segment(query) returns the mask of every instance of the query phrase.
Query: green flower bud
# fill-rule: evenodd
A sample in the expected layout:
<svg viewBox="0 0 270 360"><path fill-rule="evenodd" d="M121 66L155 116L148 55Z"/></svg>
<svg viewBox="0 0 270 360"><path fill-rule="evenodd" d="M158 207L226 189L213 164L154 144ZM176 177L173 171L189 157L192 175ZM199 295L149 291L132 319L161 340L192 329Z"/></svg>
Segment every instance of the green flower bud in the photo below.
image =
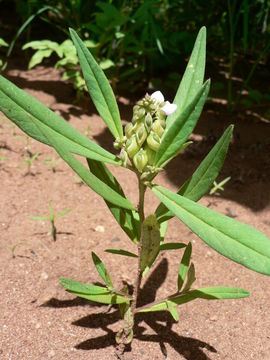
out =
<svg viewBox="0 0 270 360"><path fill-rule="evenodd" d="M124 147L125 143L127 139L126 136L122 137L121 140L118 136L115 140L113 144L114 148L117 150L118 150Z"/></svg>
<svg viewBox="0 0 270 360"><path fill-rule="evenodd" d="M139 172L143 172L143 170L147 164L148 163L148 159L146 153L142 148L133 158L133 162L135 166Z"/></svg>
<svg viewBox="0 0 270 360"><path fill-rule="evenodd" d="M128 154L128 156L132 159L137 152L138 152L140 148L138 144L137 145L136 136L134 135L132 135L131 138L128 139L126 143L126 150Z"/></svg>
<svg viewBox="0 0 270 360"><path fill-rule="evenodd" d="M145 114L145 109L144 108L140 108L136 113L136 115L140 118L142 118Z"/></svg>
<svg viewBox="0 0 270 360"><path fill-rule="evenodd" d="M122 148L119 156L119 157L122 161L122 164L125 168L127 165L128 159L128 155L126 151L123 149Z"/></svg>
<svg viewBox="0 0 270 360"><path fill-rule="evenodd" d="M153 165L154 163L156 152L151 149L148 145L145 145L144 149L147 155L148 159L148 165Z"/></svg>
<svg viewBox="0 0 270 360"><path fill-rule="evenodd" d="M152 126L152 129L151 130L155 133L161 138L164 132L164 129L162 125L160 120L156 120L156 122L155 120Z"/></svg>
<svg viewBox="0 0 270 360"><path fill-rule="evenodd" d="M147 137L147 132L144 125L142 123L139 128L136 131L136 135L137 143L140 145L138 146L142 146Z"/></svg>
<svg viewBox="0 0 270 360"><path fill-rule="evenodd" d="M148 132L150 132L153 122L153 121L152 117L150 113L147 113L144 120L145 127Z"/></svg>
<svg viewBox="0 0 270 360"><path fill-rule="evenodd" d="M128 123L125 127L125 134L128 139L132 136L133 132L133 125L132 123Z"/></svg>
<svg viewBox="0 0 270 360"><path fill-rule="evenodd" d="M158 135L151 131L148 137L147 138L147 144L152 150L157 151L160 145L161 141Z"/></svg>

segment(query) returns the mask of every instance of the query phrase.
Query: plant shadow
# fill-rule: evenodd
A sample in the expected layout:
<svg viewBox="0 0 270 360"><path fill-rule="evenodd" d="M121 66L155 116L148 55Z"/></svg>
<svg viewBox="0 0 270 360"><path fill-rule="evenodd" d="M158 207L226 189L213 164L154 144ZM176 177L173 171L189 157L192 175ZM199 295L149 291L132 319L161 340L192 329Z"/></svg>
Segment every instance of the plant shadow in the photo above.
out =
<svg viewBox="0 0 270 360"><path fill-rule="evenodd" d="M189 337L182 336L176 333L173 329L175 322L167 312L158 312L154 313L135 314L134 338L141 341L158 343L162 354L166 359L167 353L167 346L171 347L186 359L197 360L204 360L211 359L204 353L203 349L216 353L216 349L212 346L200 340ZM75 345L75 349L88 350L97 350L116 345L115 338L115 332L109 327L120 320L119 310L115 308L108 309L105 311L88 315L73 322L72 325L86 328L103 330L105 334L100 336L94 337ZM142 288L138 301L138 306L154 301L158 290L162 285L167 277L168 269L168 262L166 258L163 258L152 272ZM76 298L72 300L60 300L53 298L41 306L58 307L67 307L87 305L104 307L104 305L91 302ZM148 326L155 334L145 334ZM126 350L131 352L131 346Z"/></svg>

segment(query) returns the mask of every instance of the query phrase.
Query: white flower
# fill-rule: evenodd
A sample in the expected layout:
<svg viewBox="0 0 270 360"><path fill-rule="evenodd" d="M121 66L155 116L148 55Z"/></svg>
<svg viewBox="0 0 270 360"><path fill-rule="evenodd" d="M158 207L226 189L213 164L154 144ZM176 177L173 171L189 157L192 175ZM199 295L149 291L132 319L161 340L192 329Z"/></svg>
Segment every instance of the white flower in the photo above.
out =
<svg viewBox="0 0 270 360"><path fill-rule="evenodd" d="M167 116L175 112L177 108L177 106L176 104L172 104L168 101L166 101L164 106L161 108ZM164 102L164 98L163 94L159 91L155 91L151 96L151 99L154 99L156 103L162 103Z"/></svg>

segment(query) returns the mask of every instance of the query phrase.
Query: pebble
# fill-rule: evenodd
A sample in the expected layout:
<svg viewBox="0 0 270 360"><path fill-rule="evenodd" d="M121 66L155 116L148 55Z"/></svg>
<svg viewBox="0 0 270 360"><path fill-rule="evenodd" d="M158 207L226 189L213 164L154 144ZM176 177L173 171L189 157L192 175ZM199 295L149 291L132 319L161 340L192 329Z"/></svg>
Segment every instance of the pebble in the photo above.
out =
<svg viewBox="0 0 270 360"><path fill-rule="evenodd" d="M37 329L39 329L41 326L40 322L39 324L38 322L35 327Z"/></svg>
<svg viewBox="0 0 270 360"><path fill-rule="evenodd" d="M49 350L48 353L48 357L52 358L53 357L55 356L55 351L53 350Z"/></svg>
<svg viewBox="0 0 270 360"><path fill-rule="evenodd" d="M96 226L95 231L97 232L104 233L105 231L105 230L104 226L100 225L97 225L99 226Z"/></svg>
<svg viewBox="0 0 270 360"><path fill-rule="evenodd" d="M210 321L217 321L218 319L219 318L215 315L211 317L210 316Z"/></svg>
<svg viewBox="0 0 270 360"><path fill-rule="evenodd" d="M48 274L46 272L42 272L41 277L43 280L47 280L48 278Z"/></svg>

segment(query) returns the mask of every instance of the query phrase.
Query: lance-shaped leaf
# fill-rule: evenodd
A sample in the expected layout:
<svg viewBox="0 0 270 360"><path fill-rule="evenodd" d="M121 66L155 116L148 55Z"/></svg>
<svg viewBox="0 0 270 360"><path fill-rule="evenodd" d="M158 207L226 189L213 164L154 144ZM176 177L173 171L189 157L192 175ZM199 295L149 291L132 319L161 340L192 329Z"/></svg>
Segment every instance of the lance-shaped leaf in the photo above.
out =
<svg viewBox="0 0 270 360"><path fill-rule="evenodd" d="M153 186L152 191L164 204L171 211L197 235L205 242L219 253L232 260L250 269L263 274L270 275L270 240L265 235L254 228L245 224L239 222L233 219L196 203L182 196L176 194L160 186Z"/></svg>
<svg viewBox="0 0 270 360"><path fill-rule="evenodd" d="M112 214L118 223L124 231L135 244L139 243L140 233L140 228L139 215L137 211L133 210L127 210L108 201L105 201ZM116 179L112 174L108 168L103 163L89 159L87 159L88 165L92 173L103 182L122 197L125 198L124 192L121 186Z"/></svg>
<svg viewBox="0 0 270 360"><path fill-rule="evenodd" d="M249 292L243 289L239 288L235 288L221 287L219 286L217 287L201 288L179 295L172 296L165 300L156 303L151 306L147 305L137 309L137 312L149 312L167 310L168 308L168 302L170 306L181 305L187 303L191 301L199 298L209 300L237 299L244 298L249 296Z"/></svg>
<svg viewBox="0 0 270 360"><path fill-rule="evenodd" d="M192 285L195 281L196 280L195 273L195 268L193 263L192 262L188 270L187 279L186 283L182 292L186 292L190 289Z"/></svg>
<svg viewBox="0 0 270 360"><path fill-rule="evenodd" d="M97 160L120 165L120 161L115 156L98 145L94 143L71 126L63 119L37 100L32 97L28 94L20 89L2 76L0 76L0 109L4 114L27 134L33 138L48 145L51 145L49 140L44 135L33 121L30 121L30 118L34 118L38 123L42 123L53 131L57 136L59 141L67 147L70 152L86 157L92 158Z"/></svg>
<svg viewBox="0 0 270 360"><path fill-rule="evenodd" d="M168 301L167 304L168 311L169 311L175 321L178 321L179 319L179 315L177 309L177 305L175 305L171 302Z"/></svg>
<svg viewBox="0 0 270 360"><path fill-rule="evenodd" d="M115 138L123 138L123 131L119 111L113 91L104 73L97 63L92 55L78 35L73 29L70 29L70 33L74 44L76 48L86 84L91 97L101 117L104 121Z"/></svg>
<svg viewBox="0 0 270 360"><path fill-rule="evenodd" d="M210 86L210 81L208 79L195 96L192 101L176 119L173 123L169 128L165 130L161 143L157 152L156 153L154 163L155 166L160 167L164 166L167 162L179 153L179 151L193 130L195 126L203 108L205 102L207 98Z"/></svg>
<svg viewBox="0 0 270 360"><path fill-rule="evenodd" d="M160 245L160 251L175 250L176 250L186 247L186 244L182 243L165 243Z"/></svg>
<svg viewBox="0 0 270 360"><path fill-rule="evenodd" d="M220 171L224 162L228 149L233 129L233 125L230 125L225 131L222 136L204 159L196 170L193 174L181 187L177 193L189 199L194 201L198 201L201 197L207 193ZM159 222L160 223L173 217L174 215L171 211L167 209L165 205L161 203L157 208L155 213Z"/></svg>
<svg viewBox="0 0 270 360"><path fill-rule="evenodd" d="M109 289L113 289L113 284L109 274L104 264L98 256L93 252L92 253L92 258L95 266L99 274Z"/></svg>
<svg viewBox="0 0 270 360"><path fill-rule="evenodd" d="M105 304L115 304L128 303L130 300L118 294L109 292L107 288L99 286L93 285L87 285L80 282L69 279L63 278L59 280L59 281L62 286L69 292L79 297L92 301Z"/></svg>
<svg viewBox="0 0 270 360"><path fill-rule="evenodd" d="M206 49L206 28L202 27L199 32L190 58L173 102L175 104L177 104L177 110L167 118L166 122L169 128L172 124L189 104L201 88L204 78L205 67Z"/></svg>
<svg viewBox="0 0 270 360"><path fill-rule="evenodd" d="M189 243L186 248L183 255L179 268L178 273L178 282L177 280L178 288L178 292L180 291L184 283L189 266L191 255L192 250L192 246L191 243Z"/></svg>
<svg viewBox="0 0 270 360"><path fill-rule="evenodd" d="M131 202L117 193L106 184L100 180L95 176L79 161L71 155L66 147L59 141L56 133L52 130L44 125L33 118L29 118L37 127L42 134L47 140L54 148L62 159L71 167L88 186L105 199L115 204L124 208L130 209L134 209L134 208Z"/></svg>
<svg viewBox="0 0 270 360"><path fill-rule="evenodd" d="M160 230L155 215L151 214L144 220L143 225L142 245L140 259L140 267L142 273L146 268L150 268L157 256L159 252L160 240Z"/></svg>
<svg viewBox="0 0 270 360"><path fill-rule="evenodd" d="M113 248L111 249L106 249L105 251L109 253L125 256L129 257L138 258L138 255L135 254L126 250Z"/></svg>

